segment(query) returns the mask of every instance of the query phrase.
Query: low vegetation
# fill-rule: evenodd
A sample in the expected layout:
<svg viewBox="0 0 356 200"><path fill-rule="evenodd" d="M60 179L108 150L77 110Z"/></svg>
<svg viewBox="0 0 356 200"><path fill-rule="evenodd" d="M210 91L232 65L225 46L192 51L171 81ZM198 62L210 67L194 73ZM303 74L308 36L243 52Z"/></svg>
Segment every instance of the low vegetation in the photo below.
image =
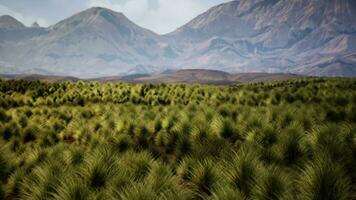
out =
<svg viewBox="0 0 356 200"><path fill-rule="evenodd" d="M218 200L241 199L267 200L272 199L329 200L345 200L356 199L356 80L337 78L306 78L289 81L279 81L242 85L220 86L173 84L143 85L139 84L84 82L51 83L36 81L0 81L0 199L29 199L33 200L48 199L68 200L109 199L137 200L156 199L201 199Z"/></svg>

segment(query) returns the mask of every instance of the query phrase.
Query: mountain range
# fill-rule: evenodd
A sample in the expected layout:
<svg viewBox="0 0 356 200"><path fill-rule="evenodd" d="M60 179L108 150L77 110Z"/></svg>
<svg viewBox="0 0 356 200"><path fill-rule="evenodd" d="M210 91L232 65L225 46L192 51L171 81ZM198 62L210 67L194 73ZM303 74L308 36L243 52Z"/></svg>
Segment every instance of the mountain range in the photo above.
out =
<svg viewBox="0 0 356 200"><path fill-rule="evenodd" d="M167 70L194 69L202 69L217 70L233 73L250 72L289 73L318 76L356 76L356 1L350 0L236 0L213 7L171 33L160 35L139 26L128 19L124 14L104 8L96 7L80 12L49 27L39 27L36 22L29 28L10 16L0 16L0 74L35 74L73 76L84 78L118 75L149 74L158 74Z"/></svg>

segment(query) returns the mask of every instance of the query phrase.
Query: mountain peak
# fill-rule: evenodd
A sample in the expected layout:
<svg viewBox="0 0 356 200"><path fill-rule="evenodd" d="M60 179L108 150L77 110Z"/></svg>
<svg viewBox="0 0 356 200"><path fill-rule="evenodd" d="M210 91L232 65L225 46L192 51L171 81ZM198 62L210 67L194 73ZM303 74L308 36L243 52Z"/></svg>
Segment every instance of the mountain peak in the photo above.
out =
<svg viewBox="0 0 356 200"><path fill-rule="evenodd" d="M4 16L0 16L0 28L5 29L13 30L25 28L25 26L20 22L11 16L7 15L2 15Z"/></svg>
<svg viewBox="0 0 356 200"><path fill-rule="evenodd" d="M98 16L113 15L118 17L122 17L127 19L127 17L121 12L117 12L107 8L101 7L92 7L88 9L83 11L80 13L79 14L85 15Z"/></svg>
<svg viewBox="0 0 356 200"><path fill-rule="evenodd" d="M122 23L132 23L123 13L114 11L106 8L100 7L93 7L78 13L68 18L63 20L54 26L55 29L61 27L75 27L79 25L86 25L93 24L98 25L96 24L107 22L111 24Z"/></svg>
<svg viewBox="0 0 356 200"><path fill-rule="evenodd" d="M86 10L84 10L84 12L86 11L101 12L99 11L106 12L111 12L120 13L122 12L117 12L112 10L108 8L102 7L92 7Z"/></svg>
<svg viewBox="0 0 356 200"><path fill-rule="evenodd" d="M36 22L35 22L30 26L33 28L40 28L40 25Z"/></svg>
<svg viewBox="0 0 356 200"><path fill-rule="evenodd" d="M70 32L81 32L91 30L92 33L97 32L105 32L105 35L109 35L114 38L118 38L118 36L127 37L138 35L150 35L150 37L156 37L158 36L154 33L137 25L125 16L123 13L114 11L106 8L100 7L93 7L88 9L74 15L66 19L65 19L51 27L51 30L60 30L61 34L66 34Z"/></svg>

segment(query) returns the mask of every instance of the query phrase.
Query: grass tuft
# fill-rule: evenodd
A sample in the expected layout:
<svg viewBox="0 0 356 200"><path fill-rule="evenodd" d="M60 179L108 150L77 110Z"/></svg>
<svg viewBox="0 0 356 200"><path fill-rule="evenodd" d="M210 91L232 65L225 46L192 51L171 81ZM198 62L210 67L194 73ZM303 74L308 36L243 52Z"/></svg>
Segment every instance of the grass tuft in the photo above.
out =
<svg viewBox="0 0 356 200"><path fill-rule="evenodd" d="M299 193L300 199L311 200L345 200L352 199L352 195L351 191L352 187L352 183L350 179L346 174L342 167L338 164L334 162L327 156L322 156L317 158L312 162L308 164L302 172L299 180L298 185L300 189Z"/></svg>

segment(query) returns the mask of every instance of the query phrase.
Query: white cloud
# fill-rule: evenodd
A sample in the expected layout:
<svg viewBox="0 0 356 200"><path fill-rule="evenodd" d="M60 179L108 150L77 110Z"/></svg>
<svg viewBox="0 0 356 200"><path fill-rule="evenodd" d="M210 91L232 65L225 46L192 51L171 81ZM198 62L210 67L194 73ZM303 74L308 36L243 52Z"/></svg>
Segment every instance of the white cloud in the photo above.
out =
<svg viewBox="0 0 356 200"><path fill-rule="evenodd" d="M162 34L170 32L192 19L212 6L230 0L15 0L0 0L0 15L4 14L8 14L16 18L20 21L27 25L31 25L36 20L41 26L48 26L53 24L87 8L95 6L104 7L117 11L122 12L131 20L141 26Z"/></svg>
<svg viewBox="0 0 356 200"><path fill-rule="evenodd" d="M3 15L9 15L13 17L19 21L23 23L27 26L33 25L32 24L33 22L37 22L40 26L48 26L50 25L48 21L42 18L36 17L23 16L22 14L12 10L6 6L0 5L0 16Z"/></svg>
<svg viewBox="0 0 356 200"><path fill-rule="evenodd" d="M203 12L213 4L211 3L202 3L201 1L183 0L176 1L166 0L157 0L153 2L149 0L134 0L122 1L98 0L90 0L88 6L91 7L96 6L105 7L117 11L122 12L129 18L139 25L159 33L163 34L172 31L195 17L199 14ZM155 3L158 5L151 5Z"/></svg>
<svg viewBox="0 0 356 200"><path fill-rule="evenodd" d="M1 5L0 6L0 16L3 15L9 15L15 18L20 21L24 21L24 16L23 18L22 14L19 13L12 10L5 6Z"/></svg>
<svg viewBox="0 0 356 200"><path fill-rule="evenodd" d="M37 22L40 26L44 27L47 27L51 25L46 19L40 18L36 18L36 20L32 20L32 24L33 22Z"/></svg>

